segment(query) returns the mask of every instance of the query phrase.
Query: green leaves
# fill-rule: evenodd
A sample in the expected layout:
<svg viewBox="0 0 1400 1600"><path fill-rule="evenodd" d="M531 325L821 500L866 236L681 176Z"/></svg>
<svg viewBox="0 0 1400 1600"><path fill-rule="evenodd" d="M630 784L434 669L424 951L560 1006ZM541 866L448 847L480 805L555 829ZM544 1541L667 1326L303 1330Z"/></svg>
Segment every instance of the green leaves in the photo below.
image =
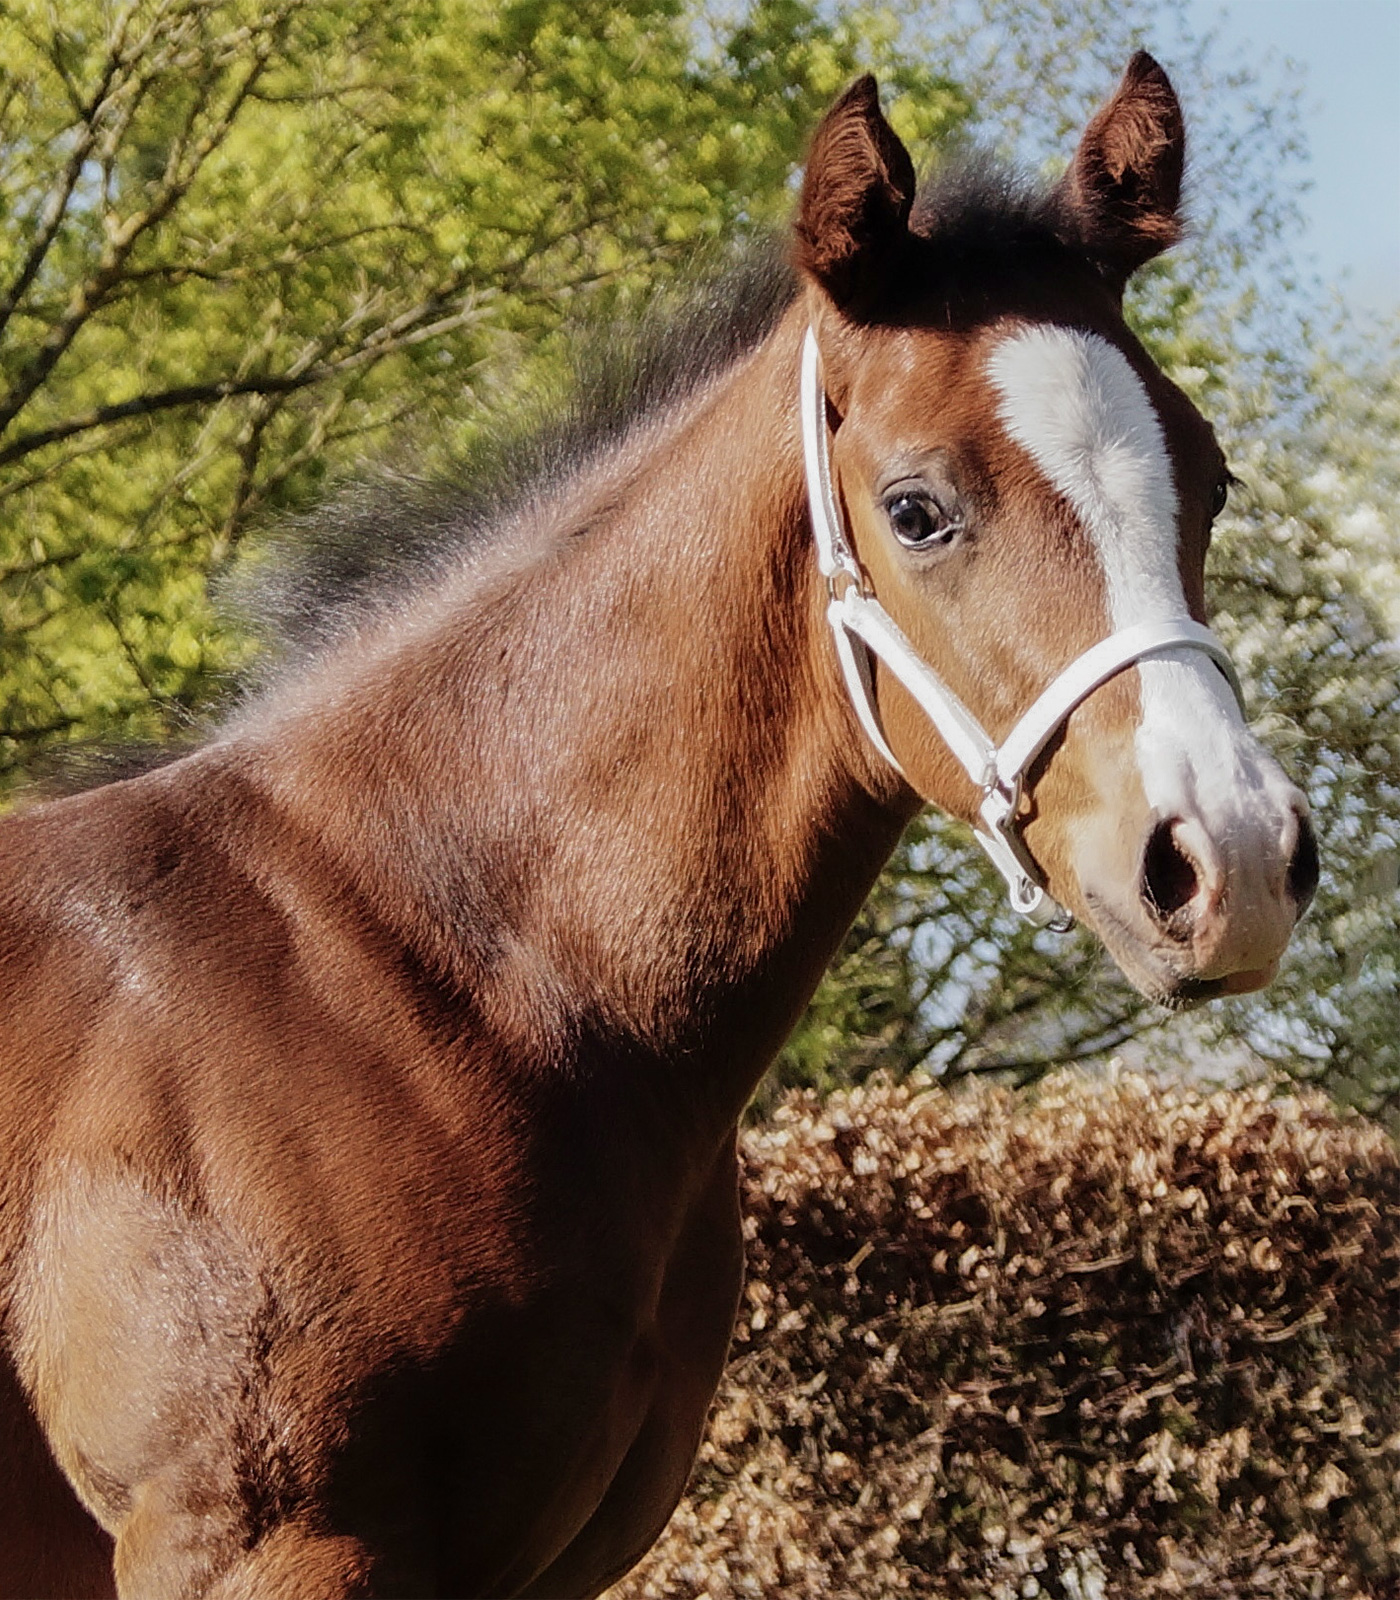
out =
<svg viewBox="0 0 1400 1600"><path fill-rule="evenodd" d="M424 454L469 430L483 383L509 387L523 364L551 361L550 331L585 303L624 303L687 261L709 240L781 216L807 131L831 93L860 66L894 50L890 24L857 8L832 21L801 0L757 4L730 24L673 0L624 4L415 0L396 8L321 0L79 0L60 9L28 2L0 12L0 780L53 738L161 734L203 710L245 647L208 605L207 582L259 522L309 503L325 479L378 449L390 430ZM962 116L963 101L936 78L904 68L899 81L920 94L919 126L937 132Z"/></svg>

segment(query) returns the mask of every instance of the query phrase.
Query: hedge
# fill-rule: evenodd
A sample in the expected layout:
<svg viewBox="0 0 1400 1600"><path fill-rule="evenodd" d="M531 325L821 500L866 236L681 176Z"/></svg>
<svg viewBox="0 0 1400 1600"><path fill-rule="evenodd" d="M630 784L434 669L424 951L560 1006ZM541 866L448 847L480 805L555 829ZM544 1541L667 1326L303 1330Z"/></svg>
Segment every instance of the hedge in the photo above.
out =
<svg viewBox="0 0 1400 1600"><path fill-rule="evenodd" d="M952 1095L922 1081L878 1082L825 1100L794 1092L741 1141L749 1277L729 1363L687 1496L644 1564L610 1591L611 1600L918 1596L1151 1600L1155 1596L1379 1597L1400 1595L1400 1157L1385 1132L1314 1097L1237 1090L1208 1096L1124 1076L1093 1081L1064 1075L1029 1097L990 1088Z"/></svg>

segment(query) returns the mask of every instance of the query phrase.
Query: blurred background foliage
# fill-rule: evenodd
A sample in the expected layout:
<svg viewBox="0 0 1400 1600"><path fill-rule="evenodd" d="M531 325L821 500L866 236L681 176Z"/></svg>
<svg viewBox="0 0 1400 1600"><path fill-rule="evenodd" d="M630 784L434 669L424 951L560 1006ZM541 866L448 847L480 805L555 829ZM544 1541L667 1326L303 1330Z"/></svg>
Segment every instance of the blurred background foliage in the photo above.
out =
<svg viewBox="0 0 1400 1600"><path fill-rule="evenodd" d="M0 786L21 783L57 744L180 737L210 714L250 647L210 601L210 586L262 529L308 505L359 461L450 454L508 397L558 371L570 323L624 317L714 240L783 223L807 134L829 99L862 67L879 72L892 119L925 168L947 147L975 138L1050 174L1134 47L1158 48L1182 88L1193 138L1192 239L1133 287L1132 318L1158 358L1215 422L1240 481L1212 557L1218 626L1236 652L1263 732L1314 797L1323 841L1324 885L1278 983L1264 995L1173 1018L1143 1005L1083 934L1048 936L1014 922L963 831L929 814L916 822L872 896L769 1083L850 1084L878 1068L1033 1080L1055 1063L1129 1052L1200 1068L1277 1066L1377 1112L1400 1112L1400 680L1395 639L1400 619L1400 330L1339 326L1294 269L1291 192L1303 155L1291 106L1188 32L1179 0L956 0L943 7L787 0L404 1L390 13L366 0L4 0L0 29Z"/></svg>
<svg viewBox="0 0 1400 1600"><path fill-rule="evenodd" d="M208 578L230 560L250 526L309 503L326 477L375 452L396 425L426 450L550 354L548 334L585 303L599 314L682 265L707 239L779 220L807 129L861 62L886 65L904 131L927 147L964 112L960 94L935 76L894 62L890 20L865 10L825 23L805 0L762 0L700 43L697 13L675 0L629 4L412 0L391 10L364 0L79 0L0 6L0 771L10 777L54 737L163 735L205 706L242 648L207 604Z"/></svg>

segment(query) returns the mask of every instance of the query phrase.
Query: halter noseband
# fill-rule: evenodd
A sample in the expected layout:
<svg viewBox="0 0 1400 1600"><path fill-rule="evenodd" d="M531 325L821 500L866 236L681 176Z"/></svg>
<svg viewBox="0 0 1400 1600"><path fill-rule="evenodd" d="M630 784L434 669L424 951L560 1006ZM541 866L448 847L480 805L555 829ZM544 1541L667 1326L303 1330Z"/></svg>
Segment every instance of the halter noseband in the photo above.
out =
<svg viewBox="0 0 1400 1600"><path fill-rule="evenodd" d="M802 351L800 401L808 498L819 563L829 594L827 613L846 685L861 725L879 753L903 777L903 770L884 737L875 700L871 655L877 656L911 694L982 795L975 837L1007 883L1013 908L1038 925L1067 930L1073 919L1048 895L1042 874L1017 830L1016 817L1025 772L1072 711L1102 684L1142 658L1185 647L1203 652L1218 665L1243 706L1241 686L1224 646L1209 629L1187 617L1130 625L1089 648L1063 670L1024 713L999 748L964 704L919 655L892 618L865 587L864 577L846 533L832 486L825 394L816 339L809 327Z"/></svg>

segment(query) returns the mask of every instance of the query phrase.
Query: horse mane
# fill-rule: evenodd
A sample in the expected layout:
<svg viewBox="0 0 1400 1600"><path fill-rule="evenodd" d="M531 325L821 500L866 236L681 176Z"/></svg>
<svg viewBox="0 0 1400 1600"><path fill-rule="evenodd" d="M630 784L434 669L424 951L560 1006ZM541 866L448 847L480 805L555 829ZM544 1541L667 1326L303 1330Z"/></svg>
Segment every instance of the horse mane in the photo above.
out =
<svg viewBox="0 0 1400 1600"><path fill-rule="evenodd" d="M311 513L287 519L261 544L222 598L271 659L279 677L434 584L465 557L518 536L523 513L599 462L637 426L675 406L763 341L797 294L797 279L772 236L759 236L716 265L713 257L679 287L657 292L634 321L584 324L567 332L563 377L506 398L448 466L430 473L381 468L347 482Z"/></svg>
<svg viewBox="0 0 1400 1600"><path fill-rule="evenodd" d="M936 250L938 257L956 262L1006 256L1013 251L1074 250L1080 247L1077 224L1067 211L1060 191L999 158L994 152L978 147L968 147L951 154L921 183L911 213L910 228Z"/></svg>
<svg viewBox="0 0 1400 1600"><path fill-rule="evenodd" d="M635 322L577 326L568 336L564 379L508 399L446 469L423 473L383 468L345 483L315 511L282 522L243 565L221 598L263 647L245 688L256 690L273 672L277 680L436 583L465 558L519 535L520 515L596 464L636 426L678 404L762 342L795 298L799 287L783 241L760 234L655 295ZM972 150L948 158L921 190L911 223L967 288L982 264L1029 245L1069 242L1052 193L983 152Z"/></svg>

